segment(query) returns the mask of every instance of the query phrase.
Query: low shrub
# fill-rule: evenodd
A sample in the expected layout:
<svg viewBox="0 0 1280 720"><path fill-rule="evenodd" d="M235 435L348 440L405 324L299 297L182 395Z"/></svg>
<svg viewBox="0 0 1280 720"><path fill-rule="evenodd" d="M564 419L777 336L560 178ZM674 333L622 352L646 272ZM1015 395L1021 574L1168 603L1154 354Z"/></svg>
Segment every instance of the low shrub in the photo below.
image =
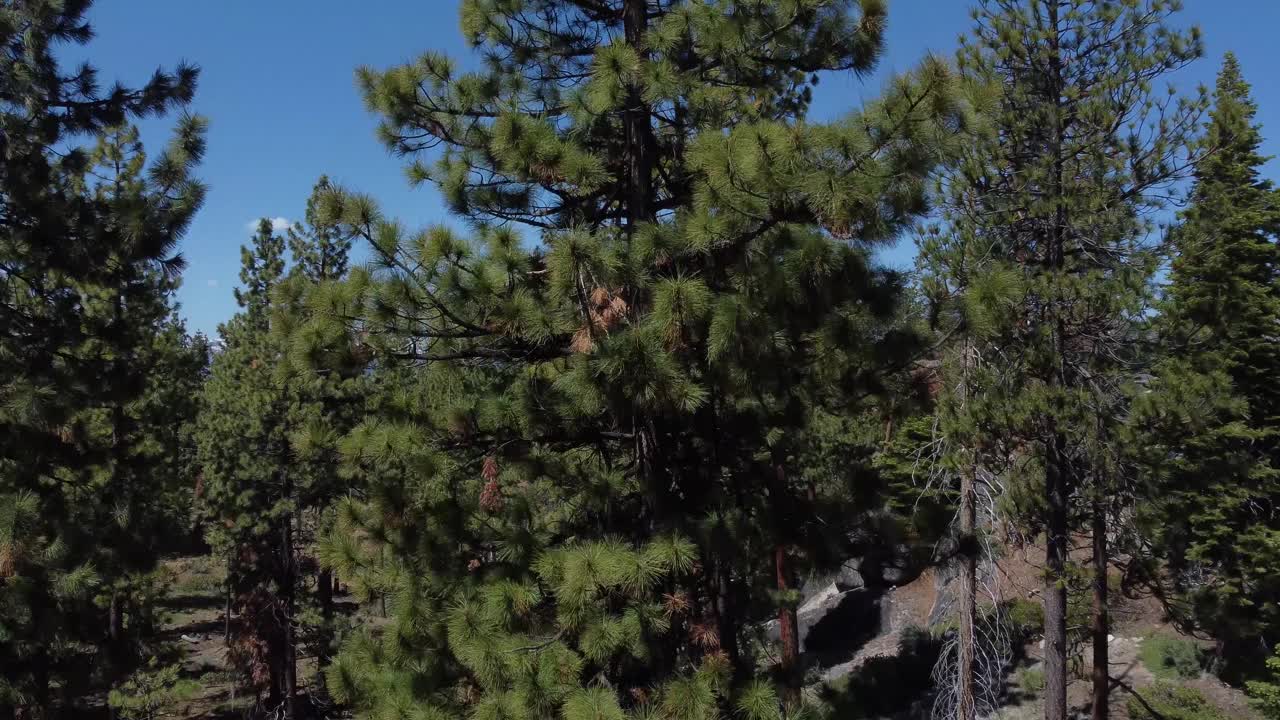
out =
<svg viewBox="0 0 1280 720"><path fill-rule="evenodd" d="M1158 681L1153 685L1139 690L1142 700L1137 697L1130 697L1127 702L1128 713L1131 720L1228 720L1222 711L1210 704L1203 694L1194 688L1186 687L1163 681Z"/></svg>
<svg viewBox="0 0 1280 720"><path fill-rule="evenodd" d="M1280 645L1277 645L1275 652L1266 662L1267 673L1264 678L1247 681L1247 687L1252 703L1267 720L1280 720Z"/></svg>
<svg viewBox="0 0 1280 720"><path fill-rule="evenodd" d="M135 673L124 683L109 692L108 703L120 717L130 720L155 720L169 714L176 706L198 694L201 686L193 680L183 679L180 675L181 668L177 665L161 666L153 656L145 668Z"/></svg>
<svg viewBox="0 0 1280 720"><path fill-rule="evenodd" d="M1044 691L1046 684L1046 680L1044 670L1037 668L1025 668L1017 672L1016 677L1016 681L1021 691L1029 695L1037 696Z"/></svg>
<svg viewBox="0 0 1280 720"><path fill-rule="evenodd" d="M1148 637L1143 641L1140 657L1144 665L1159 678L1170 680L1177 679L1191 679L1199 676L1202 670L1203 654L1200 647L1192 640L1170 635L1156 634Z"/></svg>
<svg viewBox="0 0 1280 720"><path fill-rule="evenodd" d="M1044 630L1044 614L1041 604L1028 599L1018 598L1008 602L1004 610L1011 629L1016 636L1023 640L1042 634Z"/></svg>

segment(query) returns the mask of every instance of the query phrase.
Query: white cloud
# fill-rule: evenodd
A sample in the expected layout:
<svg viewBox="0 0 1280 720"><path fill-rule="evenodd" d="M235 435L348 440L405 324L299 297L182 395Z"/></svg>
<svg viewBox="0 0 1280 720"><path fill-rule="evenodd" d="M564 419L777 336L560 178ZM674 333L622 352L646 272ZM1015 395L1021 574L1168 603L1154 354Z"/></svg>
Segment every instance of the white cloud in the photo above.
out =
<svg viewBox="0 0 1280 720"><path fill-rule="evenodd" d="M292 225L288 218L278 216L270 219L273 231L277 233L283 233ZM257 232L259 221L258 219L254 219L246 223L245 227L248 232L253 233Z"/></svg>
<svg viewBox="0 0 1280 720"><path fill-rule="evenodd" d="M206 281L209 288L217 288L219 285L219 281L215 279L210 279Z"/></svg>

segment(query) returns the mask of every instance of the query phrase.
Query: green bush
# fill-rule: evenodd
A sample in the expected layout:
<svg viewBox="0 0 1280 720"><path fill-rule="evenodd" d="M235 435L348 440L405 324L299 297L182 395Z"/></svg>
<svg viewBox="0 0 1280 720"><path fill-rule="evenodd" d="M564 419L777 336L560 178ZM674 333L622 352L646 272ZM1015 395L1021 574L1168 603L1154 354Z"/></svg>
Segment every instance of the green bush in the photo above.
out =
<svg viewBox="0 0 1280 720"><path fill-rule="evenodd" d="M1044 632L1044 614L1041 604L1027 599L1018 598L1008 602L1005 609L1007 618L1014 635L1024 640Z"/></svg>
<svg viewBox="0 0 1280 720"><path fill-rule="evenodd" d="M1194 641L1176 636L1158 634L1147 637L1142 644L1140 657L1144 665L1156 676L1163 679L1189 679L1198 677L1202 669L1202 651Z"/></svg>
<svg viewBox="0 0 1280 720"><path fill-rule="evenodd" d="M1247 683L1248 692L1252 703L1267 720L1280 720L1280 645L1277 645L1274 655L1267 659L1266 663L1267 673L1267 679L1252 680Z"/></svg>
<svg viewBox="0 0 1280 720"><path fill-rule="evenodd" d="M180 677L180 669L178 665L160 666L153 656L146 668L135 673L124 683L109 693L108 703L123 718L130 720L154 720L165 715L169 710L199 693L200 685L194 681Z"/></svg>
<svg viewBox="0 0 1280 720"><path fill-rule="evenodd" d="M1019 687L1023 692L1029 695L1036 696L1042 693L1045 688L1046 684L1045 674L1043 670L1038 668L1026 668L1019 671L1016 676L1016 680Z"/></svg>
<svg viewBox="0 0 1280 720"><path fill-rule="evenodd" d="M1131 720L1227 720L1224 713L1209 703L1202 693L1194 688L1184 687L1158 680L1154 685L1138 690L1146 705L1136 697L1129 698L1127 705L1128 713Z"/></svg>

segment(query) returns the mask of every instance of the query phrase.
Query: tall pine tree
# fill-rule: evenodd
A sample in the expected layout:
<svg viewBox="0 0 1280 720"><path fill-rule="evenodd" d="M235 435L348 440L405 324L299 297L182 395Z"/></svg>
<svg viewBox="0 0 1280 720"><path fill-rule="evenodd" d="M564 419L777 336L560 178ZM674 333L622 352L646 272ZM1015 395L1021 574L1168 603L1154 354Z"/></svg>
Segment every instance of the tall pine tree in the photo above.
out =
<svg viewBox="0 0 1280 720"><path fill-rule="evenodd" d="M328 353L323 359L328 372L300 374L291 370L288 341L303 312L301 289L310 284L334 284L346 273L351 238L321 219L317 204L332 190L322 178L309 201L304 221L289 229L287 239L276 233L269 219L261 220L251 246L242 247L241 287L235 292L242 311L220 330L226 347L217 357L204 390L198 435L203 474L203 506L209 519L211 544L228 559L228 636L235 661L257 690L265 689L267 708L282 710L286 717L298 717L298 646L312 646L322 668L328 663L335 624L331 576L327 570L316 571L314 595L306 595L316 534L333 527L332 505L349 489L325 443L353 425L363 408L365 378L360 364ZM229 616L237 609L241 618L233 634ZM301 332L295 344L306 344L308 337ZM293 263L285 262L286 241Z"/></svg>
<svg viewBox="0 0 1280 720"><path fill-rule="evenodd" d="M331 531L335 521L334 507L338 500L352 491L348 478L342 476L340 459L331 450L331 438L349 431L364 415L370 384L360 356L324 357L325 373L307 372L313 358L301 367L289 362L287 347L277 367L276 377L289 388L288 428L293 454L292 471L297 478L294 484L299 548L304 548L306 569L315 568L315 593L306 599L304 614L319 612L319 619L305 624L305 642L315 650L320 671L327 667L333 648L336 618L333 597L333 577L329 568L316 566L315 555L317 539ZM308 347L313 345L304 332L294 339L294 329L308 316L303 294L310 285L330 285L342 281L347 273L352 237L322 220L319 205L331 188L327 177L320 178L309 197L303 223L298 223L287 232L292 265L287 278L273 293L271 314L274 337Z"/></svg>
<svg viewBox="0 0 1280 720"><path fill-rule="evenodd" d="M290 404L286 385L276 374L281 351L270 335L271 292L281 283L285 271L284 238L274 232L271 221L261 219L251 245L242 248L241 286L234 293L242 311L219 329L224 348L215 355L203 390L196 434L201 476L201 505L207 519L209 540L215 551L227 558L228 631L232 610L239 612L239 622L228 636L232 661L258 693L265 689L270 710L284 709L292 719L296 685L296 649L293 641L296 581L294 473L287 418Z"/></svg>
<svg viewBox="0 0 1280 720"><path fill-rule="evenodd" d="M1271 512L1280 502L1280 392L1274 380L1280 370L1280 344L1276 340L1280 317L1280 194L1261 176L1260 131L1254 120L1256 108L1235 56L1227 55L1218 76L1212 112L1203 141L1206 157L1197 168L1190 203L1170 235L1172 261L1167 298L1156 326L1163 353L1136 423L1143 462L1151 481L1146 517L1155 556L1165 561L1172 584L1171 604L1179 618L1218 637L1228 659L1263 658L1280 638L1280 590L1274 570L1280 562L1280 528Z"/></svg>
<svg viewBox="0 0 1280 720"><path fill-rule="evenodd" d="M123 523L104 512L103 491L123 490L129 467L128 407L145 391L145 367L134 354L145 341L118 309L151 307L163 316L163 284L153 280L182 269L174 246L202 201L203 189L189 174L203 152L203 123L197 118L183 118L171 146L149 165L132 167L127 184L104 187L94 180L95 152L87 146L131 118L154 115L187 105L193 94L198 71L188 66L157 74L142 88L100 87L95 69L87 63L69 72L60 67L55 54L61 45L84 45L93 35L84 18L89 2L29 2L0 4L0 155L0 467L0 635L0 715L18 706L35 715L50 713L55 685L73 693L91 678L87 652L106 640L107 609L93 604L95 588L115 581L121 566L94 563L105 544L124 548L110 538Z"/></svg>
<svg viewBox="0 0 1280 720"><path fill-rule="evenodd" d="M442 227L415 233L382 216L371 198L335 190L324 203L326 216L370 243L375 261L345 284L316 288L307 301L315 315L292 352L321 367L327 350L366 355L384 380L376 414L334 444L367 493L344 504L325 555L361 593L391 595L392 626L351 639L327 677L335 696L369 712L471 713L494 718L560 713L571 719L631 712L706 717L734 708L757 720L798 704L802 676L795 612L800 564L815 562L815 538L851 523L803 470L805 430L829 413L854 417L883 388L884 371L907 365L917 339L893 323L903 279L871 265L866 246L890 239L927 208L923 182L966 117L953 100L947 69L935 61L890 86L884 100L829 126L803 122L816 72L867 71L879 53L885 8L873 0L672 4L650 0L490 2L463 3L463 30L485 63L465 74L438 53L384 72L361 70L359 77L389 147L409 157L412 178L437 184L452 209L474 228L474 240ZM752 627L776 617L779 645L772 651L753 642ZM533 250L517 230L537 233Z"/></svg>
<svg viewBox="0 0 1280 720"><path fill-rule="evenodd" d="M1068 557L1071 535L1082 517L1089 517L1094 548L1093 568L1094 718L1108 716L1106 578L1108 566L1107 523L1116 510L1108 506L1117 467L1115 437L1127 412L1125 388L1134 380L1137 359L1131 355L1139 321L1148 305L1155 259L1145 215L1159 205L1171 183L1185 175L1201 102L1153 93L1153 84L1200 54L1198 33L1172 30L1165 21L1178 4L1161 0L1135 0L1120 3L1083 0L986 0L975 12L977 28L960 53L961 70L974 82L999 88L990 134L974 150L951 185L950 218L952 246L940 255L943 279L959 284L969 315L995 322L980 333L965 333L992 372L983 383L986 400L965 411L977 413L956 427L973 463L985 456L1003 464L1015 457L1007 483L1033 502L1019 510L1046 542L1045 611L1046 719L1063 720L1067 713L1067 592L1075 574Z"/></svg>

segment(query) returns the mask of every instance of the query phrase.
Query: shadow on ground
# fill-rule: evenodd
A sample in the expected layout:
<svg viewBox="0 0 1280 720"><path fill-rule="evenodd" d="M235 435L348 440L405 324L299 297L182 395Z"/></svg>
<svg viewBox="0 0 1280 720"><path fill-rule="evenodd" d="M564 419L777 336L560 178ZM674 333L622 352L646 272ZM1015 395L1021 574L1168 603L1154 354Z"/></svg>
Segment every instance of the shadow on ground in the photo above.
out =
<svg viewBox="0 0 1280 720"><path fill-rule="evenodd" d="M932 703L932 694L923 690L931 687L931 673L941 651L940 643L925 631L904 633L897 655L871 658L852 674L821 688L818 692L819 700L830 710L829 717L845 720L878 720L882 719L903 720L927 716Z"/></svg>

